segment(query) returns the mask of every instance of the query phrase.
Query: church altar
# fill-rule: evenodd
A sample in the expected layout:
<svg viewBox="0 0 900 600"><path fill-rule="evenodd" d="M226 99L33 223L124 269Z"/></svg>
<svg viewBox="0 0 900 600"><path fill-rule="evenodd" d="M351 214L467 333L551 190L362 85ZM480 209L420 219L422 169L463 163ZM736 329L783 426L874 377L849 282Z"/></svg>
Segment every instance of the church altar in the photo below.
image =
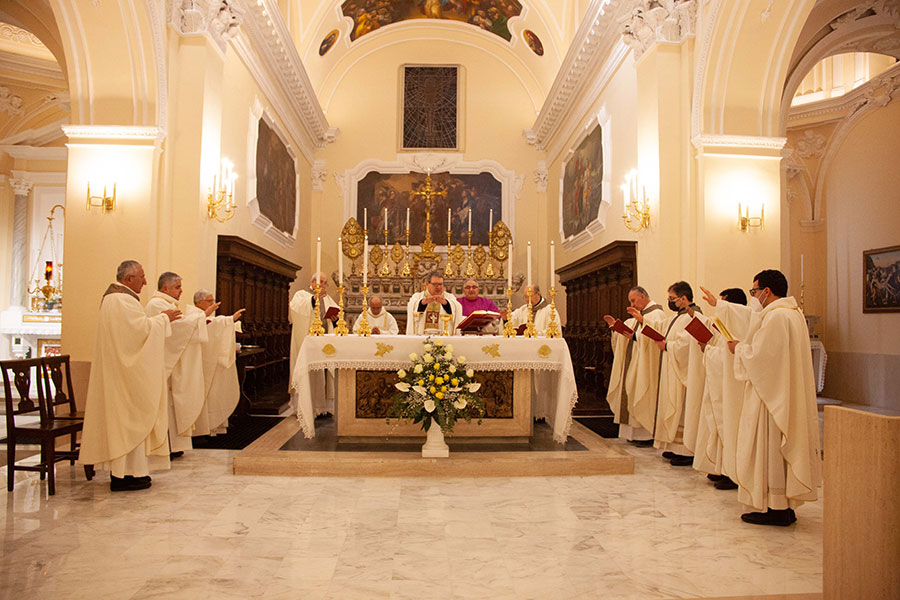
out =
<svg viewBox="0 0 900 600"><path fill-rule="evenodd" d="M466 356L466 366L478 372L516 372L514 387L521 390L523 386L532 398L530 409L532 418L544 418L552 429L554 441L565 443L572 421L572 410L577 400L577 389L568 347L564 339L528 338L505 338L498 336L441 336L447 343L453 345L455 356ZM322 336L306 336L300 350L291 385L291 402L305 436L309 438L315 437L314 420L317 407L324 406L325 389L320 378L311 375L326 369L337 370L339 384L347 378L341 371L350 370L393 371L410 366L410 353L422 353L426 336L337 336L330 334ZM531 373L530 381L522 379L521 372Z"/></svg>

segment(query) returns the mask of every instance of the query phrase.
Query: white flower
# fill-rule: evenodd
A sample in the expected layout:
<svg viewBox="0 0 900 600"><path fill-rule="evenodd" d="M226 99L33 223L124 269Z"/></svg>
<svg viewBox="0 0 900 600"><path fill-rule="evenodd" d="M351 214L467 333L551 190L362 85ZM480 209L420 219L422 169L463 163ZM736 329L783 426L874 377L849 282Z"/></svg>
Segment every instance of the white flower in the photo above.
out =
<svg viewBox="0 0 900 600"><path fill-rule="evenodd" d="M478 391L481 387L481 383L471 383L466 386L468 390L470 393L474 393Z"/></svg>
<svg viewBox="0 0 900 600"><path fill-rule="evenodd" d="M421 364L416 364L414 367L414 373L419 374L421 374L423 370L423 368Z"/></svg>
<svg viewBox="0 0 900 600"><path fill-rule="evenodd" d="M423 395L427 394L427 390L424 387L420 386L412 386L412 389L418 393Z"/></svg>
<svg viewBox="0 0 900 600"><path fill-rule="evenodd" d="M453 348L452 344L448 344L446 347L446 352L452 354L453 350Z"/></svg>
<svg viewBox="0 0 900 600"><path fill-rule="evenodd" d="M431 352L432 350L432 344L425 344L424 347L425 352Z"/></svg>
<svg viewBox="0 0 900 600"><path fill-rule="evenodd" d="M434 343L435 346L442 346L444 342L443 342L442 338L436 338L433 343Z"/></svg>
<svg viewBox="0 0 900 600"><path fill-rule="evenodd" d="M405 393L409 392L410 388L410 384L403 382L399 382L395 384L395 388L404 393Z"/></svg>
<svg viewBox="0 0 900 600"><path fill-rule="evenodd" d="M453 402L453 406L457 409L460 410L465 408L467 404L467 402L465 398L461 398Z"/></svg>
<svg viewBox="0 0 900 600"><path fill-rule="evenodd" d="M457 369L455 365L451 364L449 367L449 371L451 374L456 373Z"/></svg>
<svg viewBox="0 0 900 600"><path fill-rule="evenodd" d="M462 390L462 388L460 387L453 387L449 389L449 392L458 392Z"/></svg>
<svg viewBox="0 0 900 600"><path fill-rule="evenodd" d="M469 379L470 378L474 377L474 371L473 369L469 369L466 371L466 375Z"/></svg>
<svg viewBox="0 0 900 600"><path fill-rule="evenodd" d="M445 355L445 357L444 358L448 360L452 360L453 356L452 352L450 352L448 351Z"/></svg>
<svg viewBox="0 0 900 600"><path fill-rule="evenodd" d="M435 410L436 406L434 401L430 399L427 399L423 404L424 409L429 413L433 412Z"/></svg>
<svg viewBox="0 0 900 600"><path fill-rule="evenodd" d="M407 372L405 370L401 369L397 373L400 378L404 378L407 376Z"/></svg>
<svg viewBox="0 0 900 600"><path fill-rule="evenodd" d="M428 353L427 353L423 355L423 359L425 363L432 363L434 359L432 355Z"/></svg>
<svg viewBox="0 0 900 600"><path fill-rule="evenodd" d="M464 365L466 360L464 356L458 356L456 360L457 364L462 365Z"/></svg>
<svg viewBox="0 0 900 600"><path fill-rule="evenodd" d="M409 359L414 362L418 360L418 356L416 353L412 353L409 355Z"/></svg>

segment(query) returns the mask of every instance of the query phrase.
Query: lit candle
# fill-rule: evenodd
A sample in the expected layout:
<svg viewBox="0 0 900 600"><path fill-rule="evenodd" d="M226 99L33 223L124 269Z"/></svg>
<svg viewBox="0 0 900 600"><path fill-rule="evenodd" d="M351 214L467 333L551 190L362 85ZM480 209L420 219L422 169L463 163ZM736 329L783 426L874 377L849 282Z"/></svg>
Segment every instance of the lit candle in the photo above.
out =
<svg viewBox="0 0 900 600"><path fill-rule="evenodd" d="M369 236L365 235L364 240L364 257L363 280L363 286L367 286L368 261L368 237Z"/></svg>
<svg viewBox="0 0 900 600"><path fill-rule="evenodd" d="M555 287L555 244L552 240L550 243L550 276L549 281L551 289Z"/></svg>
<svg viewBox="0 0 900 600"><path fill-rule="evenodd" d="M508 288L512 288L512 266L513 262L512 255L512 245L511 240L508 245L508 266L507 270Z"/></svg>
<svg viewBox="0 0 900 600"><path fill-rule="evenodd" d="M406 212L406 230L409 231L410 229L410 209L411 208L407 207Z"/></svg>
<svg viewBox="0 0 900 600"><path fill-rule="evenodd" d="M317 237L316 265L316 271L314 277L316 277L316 282L318 283L319 274L321 271L321 239Z"/></svg>
<svg viewBox="0 0 900 600"><path fill-rule="evenodd" d="M527 262L526 260L527 268L527 287L530 288L532 287L532 262L531 243L529 240L527 247Z"/></svg>
<svg viewBox="0 0 900 600"><path fill-rule="evenodd" d="M492 231L493 225L493 209L490 209L489 226L489 232Z"/></svg>
<svg viewBox="0 0 900 600"><path fill-rule="evenodd" d="M805 280L804 277L804 256L805 255L801 254L800 269L801 284L803 284Z"/></svg>
<svg viewBox="0 0 900 600"><path fill-rule="evenodd" d="M340 236L337 243L338 245L338 255L339 277L339 285L343 286L343 266L342 239Z"/></svg>
<svg viewBox="0 0 900 600"><path fill-rule="evenodd" d="M468 231L471 232L472 230L472 213L471 208L469 208L468 215Z"/></svg>

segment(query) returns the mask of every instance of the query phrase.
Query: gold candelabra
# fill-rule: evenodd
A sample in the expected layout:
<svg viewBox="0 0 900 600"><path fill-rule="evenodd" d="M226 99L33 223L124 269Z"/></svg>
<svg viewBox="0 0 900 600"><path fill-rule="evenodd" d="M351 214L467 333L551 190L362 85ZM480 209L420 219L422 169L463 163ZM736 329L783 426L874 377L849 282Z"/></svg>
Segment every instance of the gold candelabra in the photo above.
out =
<svg viewBox="0 0 900 600"><path fill-rule="evenodd" d="M453 276L453 271L451 261L451 240L452 230L450 229L448 223L447 238L447 262L444 270L444 274L445 278L449 278Z"/></svg>
<svg viewBox="0 0 900 600"><path fill-rule="evenodd" d="M315 315L309 329L309 335L317 336L321 336L325 334L325 330L321 318L320 308L321 304L321 299L320 295L321 291L321 287L318 281L317 281L314 288L315 296Z"/></svg>
<svg viewBox="0 0 900 600"><path fill-rule="evenodd" d="M503 334L505 338L516 337L516 330L511 321L512 314L511 303L513 292L512 287L508 287L506 293L508 299L507 304L507 318L503 330Z"/></svg>
<svg viewBox="0 0 900 600"><path fill-rule="evenodd" d="M475 270L474 265L472 259L472 253L471 244L472 232L468 230L467 239L467 262L465 272L466 277L475 277Z"/></svg>
<svg viewBox="0 0 900 600"><path fill-rule="evenodd" d="M530 285L526 290L525 295L528 308L528 319L524 333L524 337L529 338L533 338L537 336L537 332L536 332L533 319L534 315L533 307L531 299L534 294L533 289Z"/></svg>
<svg viewBox="0 0 900 600"><path fill-rule="evenodd" d="M343 285L338 285L339 303L339 317L334 332L337 336L346 336L349 332L344 316L345 316L344 307L344 293L345 289Z"/></svg>
<svg viewBox="0 0 900 600"><path fill-rule="evenodd" d="M648 199L645 192L641 199L632 196L630 201L626 201L623 219L625 227L631 231L635 232L639 232L650 227L650 208Z"/></svg>
<svg viewBox="0 0 900 600"><path fill-rule="evenodd" d="M487 262L487 266L485 270L485 278L492 278L496 275L493 266L492 254L493 240L493 234L492 230L489 230L488 258Z"/></svg>
<svg viewBox="0 0 900 600"><path fill-rule="evenodd" d="M401 273L401 277L412 277L412 272L411 267L409 261L409 250L410 230L407 228L405 231L406 244L405 245L405 263Z"/></svg>
<svg viewBox="0 0 900 600"><path fill-rule="evenodd" d="M559 338L561 334L559 326L557 322L555 304L555 296L557 292L555 287L551 287L549 292L551 297L550 310L550 319L545 334L547 338Z"/></svg>
<svg viewBox="0 0 900 600"><path fill-rule="evenodd" d="M367 316L368 301L367 300L368 286L364 284L361 289L363 296L362 304L363 308L359 321L359 326L357 335L365 337L369 337L371 334L371 328Z"/></svg>
<svg viewBox="0 0 900 600"><path fill-rule="evenodd" d="M236 207L234 196L236 175L233 170L233 164L227 159L223 158L220 173L213 176L213 182L209 189L207 197L207 212L208 218L224 223L233 217Z"/></svg>
<svg viewBox="0 0 900 600"><path fill-rule="evenodd" d="M379 272L380 276L385 277L389 277L391 274L391 270L389 264L388 228L383 229L384 235L384 261L381 267ZM386 223L384 227L387 227Z"/></svg>

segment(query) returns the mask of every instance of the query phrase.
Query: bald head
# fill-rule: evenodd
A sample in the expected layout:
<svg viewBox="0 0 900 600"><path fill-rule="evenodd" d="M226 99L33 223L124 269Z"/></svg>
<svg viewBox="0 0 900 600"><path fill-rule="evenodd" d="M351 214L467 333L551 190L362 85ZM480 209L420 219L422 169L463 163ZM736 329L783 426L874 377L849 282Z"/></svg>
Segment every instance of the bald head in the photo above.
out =
<svg viewBox="0 0 900 600"><path fill-rule="evenodd" d="M369 307L370 311L373 316L378 316L381 312L383 308L383 302L381 298L377 295L373 295L369 302Z"/></svg>

